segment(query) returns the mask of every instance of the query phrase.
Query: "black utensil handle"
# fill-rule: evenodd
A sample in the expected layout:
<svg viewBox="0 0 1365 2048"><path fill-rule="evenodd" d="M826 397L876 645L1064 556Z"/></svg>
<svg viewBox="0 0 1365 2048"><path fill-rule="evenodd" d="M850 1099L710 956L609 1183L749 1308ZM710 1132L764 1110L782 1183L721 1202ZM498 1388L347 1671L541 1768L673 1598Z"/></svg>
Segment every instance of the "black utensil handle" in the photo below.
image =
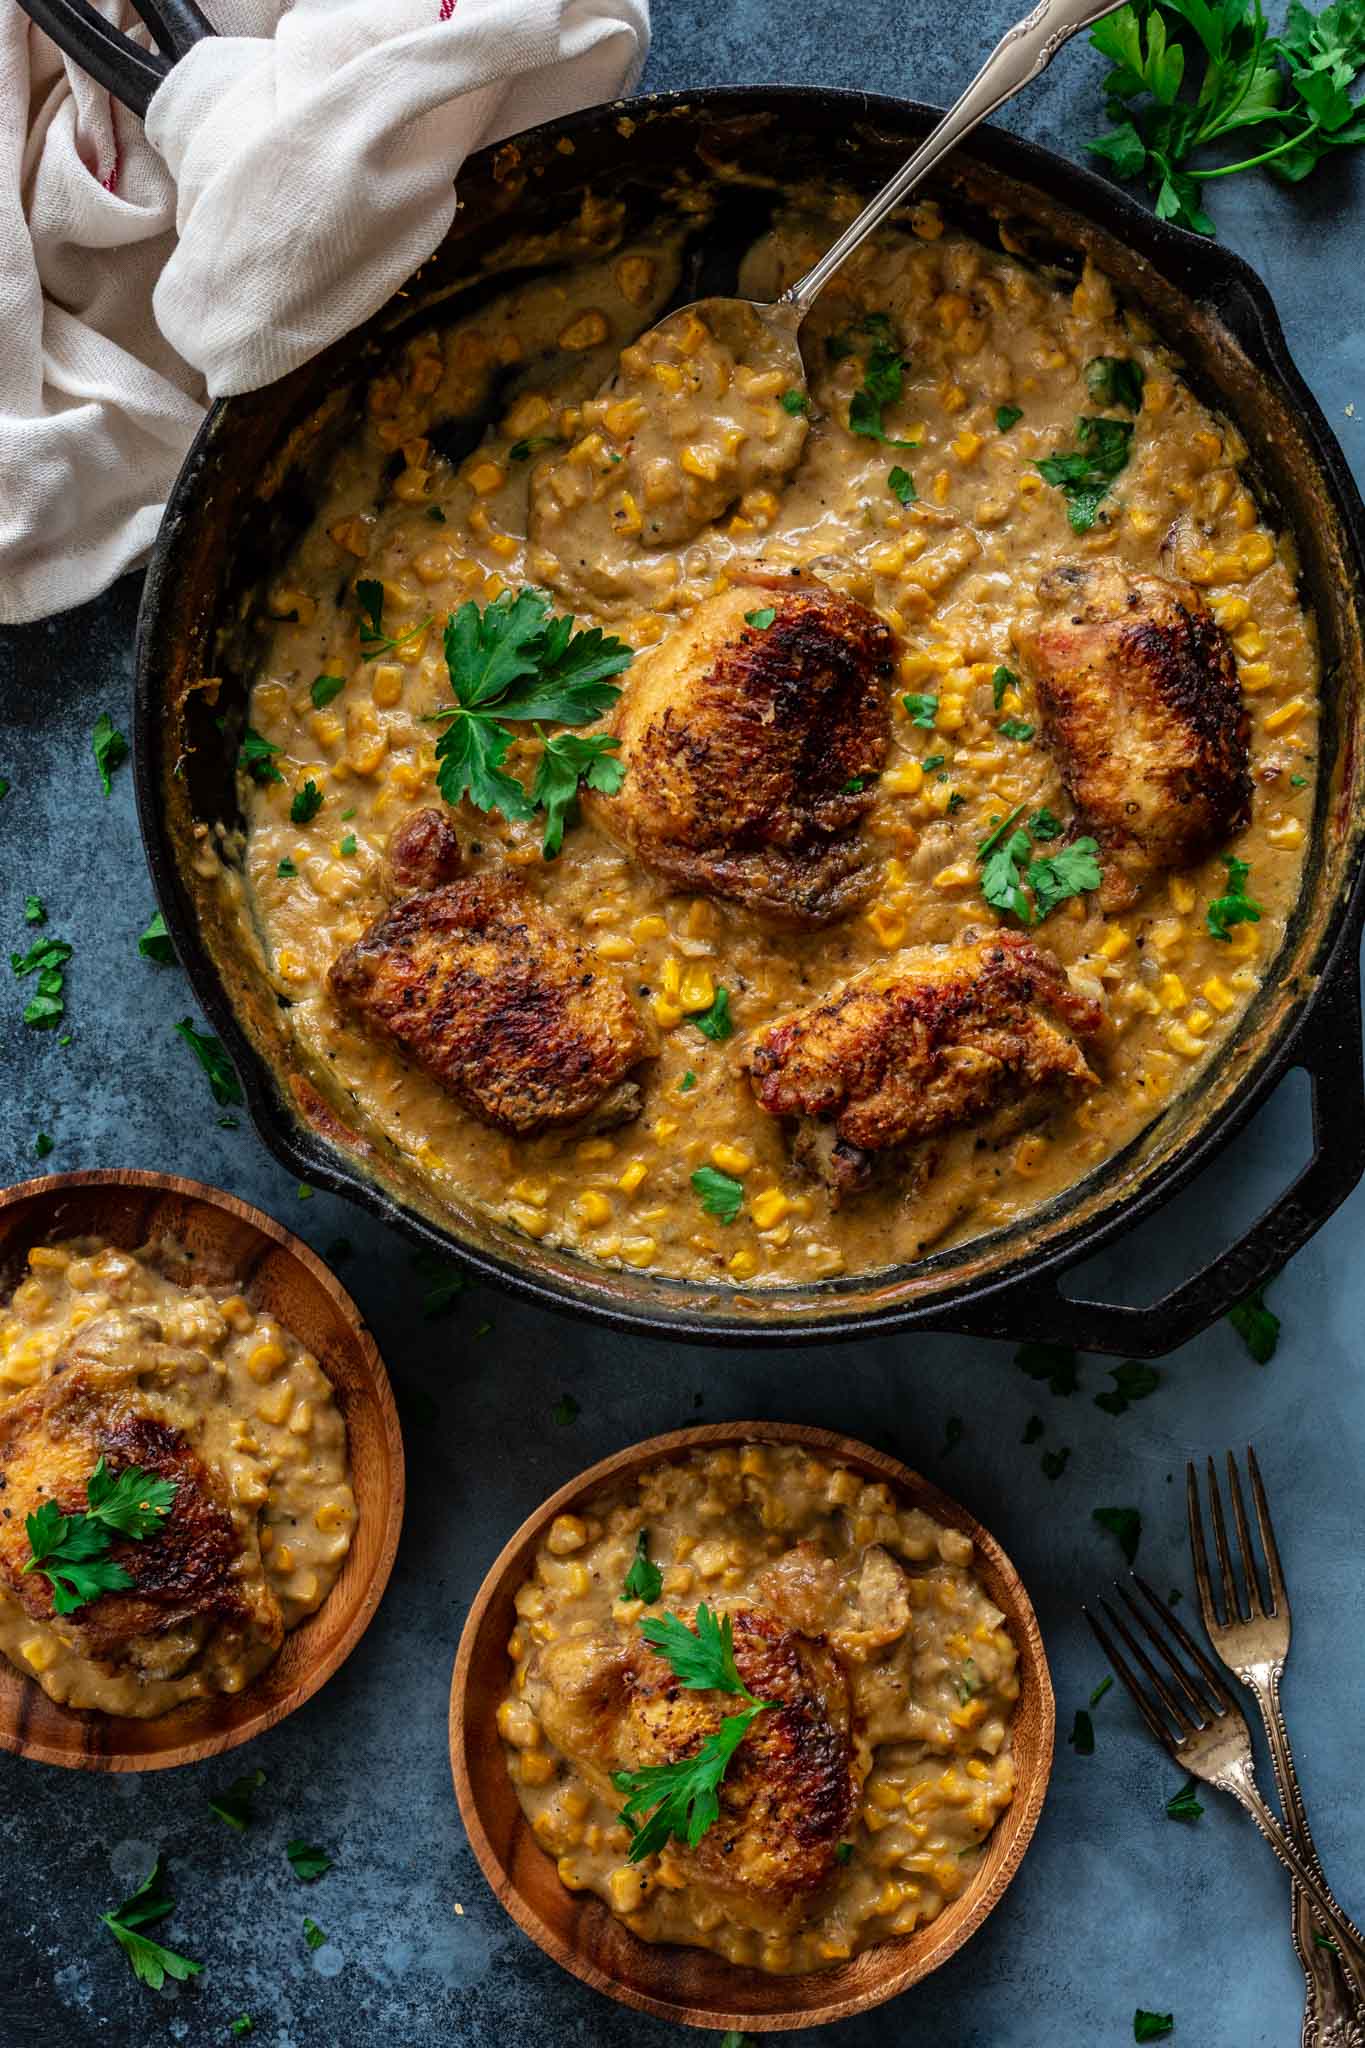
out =
<svg viewBox="0 0 1365 2048"><path fill-rule="evenodd" d="M1141 1308L1068 1295L1061 1291L1062 1266L1003 1288L971 1320L980 1333L1054 1342L1114 1355L1158 1358L1204 1331L1271 1278L1317 1232L1365 1174L1365 1071L1362 1067L1362 1022L1357 948L1346 944L1328 971L1331 978L1295 1039L1283 1071L1299 1064L1311 1078L1314 1154L1294 1181L1253 1223L1243 1238L1161 1299Z"/></svg>
<svg viewBox="0 0 1365 2048"><path fill-rule="evenodd" d="M64 54L74 59L91 77L138 116L145 116L153 94L168 74L174 61L215 30L192 0L134 0L134 4L159 46L148 52L106 21L87 0L18 0L26 13Z"/></svg>

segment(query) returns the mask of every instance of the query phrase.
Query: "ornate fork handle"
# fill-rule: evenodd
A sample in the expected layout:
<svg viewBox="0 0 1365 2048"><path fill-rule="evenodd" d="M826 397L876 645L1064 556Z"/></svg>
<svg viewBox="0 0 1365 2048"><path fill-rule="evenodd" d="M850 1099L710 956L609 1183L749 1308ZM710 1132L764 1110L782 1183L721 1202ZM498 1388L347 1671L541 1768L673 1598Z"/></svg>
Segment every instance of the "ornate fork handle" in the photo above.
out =
<svg viewBox="0 0 1365 2048"><path fill-rule="evenodd" d="M1270 1845L1310 1897L1325 1928L1337 1945L1340 1962L1358 2001L1365 2003L1365 1948L1353 1927L1344 1919L1324 1881L1300 1853L1265 1802L1255 1784L1249 1757L1238 1757L1223 1767L1211 1781L1236 1798L1249 1814Z"/></svg>

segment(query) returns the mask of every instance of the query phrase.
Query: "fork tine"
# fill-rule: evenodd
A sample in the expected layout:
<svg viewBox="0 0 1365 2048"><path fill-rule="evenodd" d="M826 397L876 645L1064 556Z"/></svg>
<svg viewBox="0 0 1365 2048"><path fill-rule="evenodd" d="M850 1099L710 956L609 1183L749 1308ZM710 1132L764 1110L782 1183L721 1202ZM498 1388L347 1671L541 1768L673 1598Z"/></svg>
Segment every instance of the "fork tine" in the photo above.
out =
<svg viewBox="0 0 1365 2048"><path fill-rule="evenodd" d="M1226 1457L1229 1491L1245 1577L1250 1614L1254 1618L1264 1618L1264 1610L1237 1465L1233 1453L1228 1450Z"/></svg>
<svg viewBox="0 0 1365 2048"><path fill-rule="evenodd" d="M1229 1550L1216 1468L1212 1456L1207 1459L1207 1479L1214 1534L1215 1550L1219 1566L1225 1603L1227 1624L1231 1624L1242 1618Z"/></svg>
<svg viewBox="0 0 1365 2048"><path fill-rule="evenodd" d="M1121 1679L1151 1733L1166 1750L1174 1756L1178 1749L1167 1725L1153 1709L1140 1683L1095 1616L1088 1608L1083 1607L1083 1612L1108 1662Z"/></svg>
<svg viewBox="0 0 1365 2048"><path fill-rule="evenodd" d="M1099 1605L1133 1657L1145 1674L1151 1686L1183 1737L1187 1737L1196 1732L1196 1724L1182 1706L1172 1690L1140 1644L1130 1632L1123 1621L1104 1600ZM1150 1628L1134 1610L1135 1617L1150 1635ZM1185 1690L1189 1696L1191 1689L1186 1685Z"/></svg>
<svg viewBox="0 0 1365 2048"><path fill-rule="evenodd" d="M1141 1576L1134 1572L1130 1576L1160 1619L1195 1663L1220 1711L1225 1712L1233 1705L1232 1699L1215 1666L1170 1608Z"/></svg>
<svg viewBox="0 0 1365 2048"><path fill-rule="evenodd" d="M1262 1480L1253 1447L1248 1443L1247 1450L1248 1468L1258 1528L1265 1558L1270 1598L1268 1610L1272 1616L1288 1609L1288 1595Z"/></svg>
<svg viewBox="0 0 1365 2048"><path fill-rule="evenodd" d="M1214 1717L1214 1710L1206 1696L1173 1655L1168 1644L1153 1627L1149 1619L1137 1605L1125 1587L1116 1582L1115 1589L1127 1609L1138 1624L1159 1647L1168 1664L1175 1679L1189 1700L1197 1722L1207 1722Z"/></svg>
<svg viewBox="0 0 1365 2048"><path fill-rule="evenodd" d="M1219 1624L1214 1604L1202 1518L1197 1474L1193 1462L1187 1462L1187 1514L1191 1553L1202 1617L1205 1626L1211 1633Z"/></svg>

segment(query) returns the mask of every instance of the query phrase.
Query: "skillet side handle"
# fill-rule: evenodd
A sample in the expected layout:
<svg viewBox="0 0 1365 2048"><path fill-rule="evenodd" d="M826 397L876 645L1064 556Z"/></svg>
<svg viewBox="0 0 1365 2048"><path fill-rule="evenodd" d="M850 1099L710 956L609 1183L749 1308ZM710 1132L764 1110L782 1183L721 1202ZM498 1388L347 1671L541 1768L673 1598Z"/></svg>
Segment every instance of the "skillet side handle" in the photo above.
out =
<svg viewBox="0 0 1365 2048"><path fill-rule="evenodd" d="M1339 1207L1365 1174L1365 1071L1362 1066L1362 1020L1357 947L1350 943L1330 970L1334 985L1321 989L1318 1003L1295 1042L1291 1064L1301 1065L1310 1076L1314 1146L1313 1156L1290 1186L1261 1214L1241 1240L1158 1301L1141 1308L1067 1296L1059 1286L1065 1267L1007 1287L956 1326L977 1334L1065 1344L1088 1352L1158 1358L1203 1332L1278 1273Z"/></svg>

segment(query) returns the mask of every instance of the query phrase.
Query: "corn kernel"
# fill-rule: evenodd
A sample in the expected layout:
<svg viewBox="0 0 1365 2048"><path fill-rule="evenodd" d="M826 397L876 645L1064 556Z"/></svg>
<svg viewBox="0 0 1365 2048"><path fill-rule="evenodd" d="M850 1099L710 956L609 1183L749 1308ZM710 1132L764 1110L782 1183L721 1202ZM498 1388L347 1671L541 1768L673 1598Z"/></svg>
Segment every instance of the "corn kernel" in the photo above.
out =
<svg viewBox="0 0 1365 2048"><path fill-rule="evenodd" d="M898 763L883 775L881 787L897 795L915 795L920 791L924 778L921 763L908 759Z"/></svg>
<svg viewBox="0 0 1365 2048"><path fill-rule="evenodd" d="M780 1188L774 1187L762 1191L751 1200L750 1211L755 1227L761 1231L770 1231L787 1216L793 1206L786 1195Z"/></svg>
<svg viewBox="0 0 1365 2048"><path fill-rule="evenodd" d="M1185 878L1173 875L1169 884L1169 895L1173 909L1181 913L1188 913L1194 909L1196 900L1196 893L1192 884Z"/></svg>
<svg viewBox="0 0 1365 2048"><path fill-rule="evenodd" d="M711 1007L715 997L715 989L712 976L707 969L694 963L689 963L682 971L678 993L678 1002L683 1012L692 1013L703 1011Z"/></svg>
<svg viewBox="0 0 1365 2048"><path fill-rule="evenodd" d="M536 1208L546 1206L550 1191L547 1183L533 1181L528 1178L522 1178L512 1185L510 1193L514 1199L528 1203Z"/></svg>
<svg viewBox="0 0 1365 2048"><path fill-rule="evenodd" d="M647 1175L647 1166L642 1162L637 1160L627 1166L617 1181L618 1188L623 1192L629 1194L634 1193L644 1181Z"/></svg>
<svg viewBox="0 0 1365 2048"><path fill-rule="evenodd" d="M903 566L905 561L905 550L903 545L896 543L884 543L875 548L869 556L869 565L875 574L887 576L895 576Z"/></svg>
<svg viewBox="0 0 1365 2048"><path fill-rule="evenodd" d="M615 280L623 296L634 306L642 306L647 299L655 278L656 266L652 258L641 255L628 255L618 261L614 270Z"/></svg>
<svg viewBox="0 0 1365 2048"><path fill-rule="evenodd" d="M1185 1027L1191 1035L1197 1038L1203 1037L1212 1026L1213 1018L1209 1012L1196 1006L1189 1011L1184 1021Z"/></svg>
<svg viewBox="0 0 1365 2048"><path fill-rule="evenodd" d="M1271 825L1266 833L1270 843L1278 848L1294 849L1302 844L1304 837L1303 826L1299 820L1291 817Z"/></svg>
<svg viewBox="0 0 1365 2048"><path fill-rule="evenodd" d="M601 958L614 961L623 961L633 958L635 949L630 940L620 935L608 935L598 940L595 948L597 955Z"/></svg>
<svg viewBox="0 0 1365 2048"><path fill-rule="evenodd" d="M750 1154L727 1142L718 1142L711 1146L711 1158L714 1165L723 1172L738 1176L750 1171L753 1161Z"/></svg>
<svg viewBox="0 0 1365 2048"><path fill-rule="evenodd" d="M1186 1058L1194 1058L1200 1056L1203 1050L1199 1040L1191 1035L1181 1024L1175 1023L1168 1029L1165 1040L1172 1048Z"/></svg>
<svg viewBox="0 0 1365 2048"><path fill-rule="evenodd" d="M718 475L718 465L716 459L704 448L689 446L684 448L679 459L681 468L690 475L707 480L715 480Z"/></svg>
<svg viewBox="0 0 1365 2048"><path fill-rule="evenodd" d="M507 433L514 439L529 437L537 432L551 419L551 406L540 393L529 393L518 401L509 413L505 424Z"/></svg>
<svg viewBox="0 0 1365 2048"><path fill-rule="evenodd" d="M555 1758L546 1751L522 1752L517 1762L517 1774L522 1782L531 1785L543 1785L552 1782L556 1774L557 1766Z"/></svg>
<svg viewBox="0 0 1365 2048"><path fill-rule="evenodd" d="M402 667L395 664L383 663L376 666L371 683L371 695L374 703L385 708L394 707L400 700L404 678Z"/></svg>
<svg viewBox="0 0 1365 2048"><path fill-rule="evenodd" d="M953 453L962 464L966 465L972 462L983 444L981 436L972 431L965 431L954 439L951 445Z"/></svg>
<svg viewBox="0 0 1365 2048"><path fill-rule="evenodd" d="M1241 626L1250 618L1250 606L1245 599L1238 597L1230 597L1222 600L1214 606L1214 615L1217 624L1229 632Z"/></svg>
<svg viewBox="0 0 1365 2048"><path fill-rule="evenodd" d="M564 1556L582 1548L588 1537L587 1525L579 1516L564 1514L555 1517L546 1538L546 1547L553 1556Z"/></svg>
<svg viewBox="0 0 1365 2048"><path fill-rule="evenodd" d="M1036 1133L1022 1138L1015 1150L1013 1162L1016 1173L1026 1178L1036 1177L1040 1173L1045 1162L1048 1149L1047 1141Z"/></svg>
<svg viewBox="0 0 1365 2048"><path fill-rule="evenodd" d="M905 919L888 905L878 904L867 912L865 921L880 943L888 947L898 947L903 943L907 929Z"/></svg>
<svg viewBox="0 0 1365 2048"><path fill-rule="evenodd" d="M1267 732L1279 731L1293 725L1309 709L1303 698L1296 696L1288 700L1265 718L1264 723Z"/></svg>
<svg viewBox="0 0 1365 2048"><path fill-rule="evenodd" d="M475 464L468 473L468 481L472 489L480 496L487 496L499 490L506 480L503 468L491 461L485 460Z"/></svg>
<svg viewBox="0 0 1365 2048"><path fill-rule="evenodd" d="M1274 545L1269 536L1261 531L1248 534L1239 547L1238 558L1244 571L1250 574L1258 573L1268 567L1274 559L1275 553Z"/></svg>
<svg viewBox="0 0 1365 2048"><path fill-rule="evenodd" d="M1179 977L1173 973L1168 973L1162 976L1158 984L1158 995L1163 1005L1169 1010L1173 1011L1184 1007L1189 999Z"/></svg>
<svg viewBox="0 0 1365 2048"><path fill-rule="evenodd" d="M668 937L668 927L664 917L651 914L637 918L631 929L633 938L639 945L651 940Z"/></svg>
<svg viewBox="0 0 1365 2048"><path fill-rule="evenodd" d="M645 1267L653 1262L657 1254L657 1243L652 1237L626 1238L621 1245L619 1255L624 1262L635 1267Z"/></svg>
<svg viewBox="0 0 1365 2048"><path fill-rule="evenodd" d="M744 1248L733 1253L727 1262L728 1271L737 1279L744 1280L753 1277L757 1270L758 1262L753 1253Z"/></svg>
<svg viewBox="0 0 1365 2048"><path fill-rule="evenodd" d="M250 1377L260 1384L269 1380L277 1369L285 1363L286 1353L278 1343L266 1342L252 1350L246 1362L246 1368Z"/></svg>
<svg viewBox="0 0 1365 2048"><path fill-rule="evenodd" d="M582 1192L578 1197L575 1205L579 1217L589 1226L599 1226L609 1222L613 1212L609 1198L599 1191L590 1189Z"/></svg>
<svg viewBox="0 0 1365 2048"><path fill-rule="evenodd" d="M1220 976L1214 975L1201 984L1200 994L1212 1008L1223 1015L1235 1005L1235 996Z"/></svg>
<svg viewBox="0 0 1365 2048"><path fill-rule="evenodd" d="M1272 670L1270 664L1264 661L1239 663L1238 676L1245 693L1255 693L1269 686L1272 680Z"/></svg>
<svg viewBox="0 0 1365 2048"><path fill-rule="evenodd" d="M1112 961L1122 958L1131 946L1131 935L1121 926L1116 925L1111 927L1097 949L1099 954L1106 959Z"/></svg>
<svg viewBox="0 0 1365 2048"><path fill-rule="evenodd" d="M656 994L651 1001L655 1022L663 1029L671 1028L681 1022L683 1013L679 1004L661 994Z"/></svg>
<svg viewBox="0 0 1365 2048"><path fill-rule="evenodd" d="M550 1228L550 1219L542 1213L531 1208L512 1206L508 1212L509 1220L526 1234L536 1239L543 1237Z"/></svg>
<svg viewBox="0 0 1365 2048"><path fill-rule="evenodd" d="M60 1644L51 1639L33 1635L19 1644L19 1653L32 1671L40 1673L50 1668L60 1653Z"/></svg>

